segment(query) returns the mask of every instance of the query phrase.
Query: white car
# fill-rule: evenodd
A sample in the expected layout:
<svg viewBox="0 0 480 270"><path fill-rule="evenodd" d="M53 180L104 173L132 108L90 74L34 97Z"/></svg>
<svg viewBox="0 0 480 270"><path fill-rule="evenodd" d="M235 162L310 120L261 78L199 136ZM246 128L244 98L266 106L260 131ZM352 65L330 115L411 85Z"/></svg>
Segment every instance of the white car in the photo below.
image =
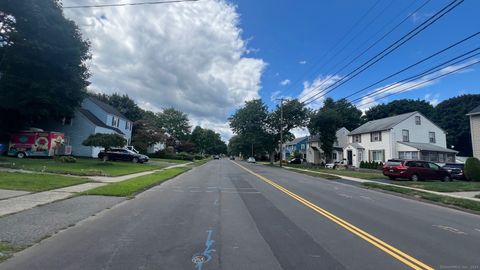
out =
<svg viewBox="0 0 480 270"><path fill-rule="evenodd" d="M254 157L249 157L247 160L248 163L256 163L256 161Z"/></svg>

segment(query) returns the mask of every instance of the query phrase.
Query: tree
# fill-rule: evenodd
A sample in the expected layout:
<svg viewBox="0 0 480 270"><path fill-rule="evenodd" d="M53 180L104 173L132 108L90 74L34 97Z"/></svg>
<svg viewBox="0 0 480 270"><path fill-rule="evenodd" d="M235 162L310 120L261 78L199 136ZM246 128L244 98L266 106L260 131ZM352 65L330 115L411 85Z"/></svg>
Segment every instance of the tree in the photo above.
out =
<svg viewBox="0 0 480 270"><path fill-rule="evenodd" d="M101 147L107 150L110 148L115 147L122 147L126 145L127 141L126 139L121 136L117 134L107 134L97 133L95 134L91 134L87 139L82 142L82 145L86 146Z"/></svg>
<svg viewBox="0 0 480 270"><path fill-rule="evenodd" d="M402 99L398 100L395 100L389 103L377 105L372 107L365 112L365 116L363 118L364 122L366 122L379 119L411 112L418 111L424 115L428 118L433 120L435 115L435 108L428 102L424 100Z"/></svg>
<svg viewBox="0 0 480 270"><path fill-rule="evenodd" d="M148 147L156 143L164 141L165 139L163 131L152 124L146 119L142 119L134 122L134 131L132 131L132 145L138 150L143 153L147 152Z"/></svg>
<svg viewBox="0 0 480 270"><path fill-rule="evenodd" d="M246 157L250 156L251 150L251 141L247 139L241 135L235 135L230 138L228 145L228 151L229 155L233 155L236 156L243 155L241 156Z"/></svg>
<svg viewBox="0 0 480 270"><path fill-rule="evenodd" d="M158 119L158 123L160 127L164 129L166 133L170 136L176 141L188 140L190 133L190 128L191 128L187 114L184 113L173 108L167 108L157 114Z"/></svg>
<svg viewBox="0 0 480 270"><path fill-rule="evenodd" d="M435 117L431 119L443 129L447 132L447 146L450 147L453 145L455 150L459 151L459 155L464 156L472 156L472 145L469 118L466 114L468 113L480 104L480 94L470 94L456 97L445 100L438 104L435 108Z"/></svg>
<svg viewBox="0 0 480 270"><path fill-rule="evenodd" d="M311 118L310 123L308 127L311 134L320 134L320 147L324 152L326 157L330 159L333 151L333 145L336 139L336 132L342 125L342 118L338 112L330 108L324 107L318 110Z"/></svg>
<svg viewBox="0 0 480 270"><path fill-rule="evenodd" d="M225 143L221 139L221 135L209 129L204 129L197 125L192 132L190 138L192 143L194 143L196 151L202 154L227 154L227 147Z"/></svg>
<svg viewBox="0 0 480 270"><path fill-rule="evenodd" d="M335 101L331 98L327 98L324 102L323 109L330 109L336 111L338 115L340 120L339 127L344 127L351 131L361 125L362 121L362 112L354 106L354 105L344 98L339 100Z"/></svg>
<svg viewBox="0 0 480 270"><path fill-rule="evenodd" d="M480 181L480 160L476 158L472 157L471 157L467 159L465 163L465 167L464 172L465 170L465 175L469 181Z"/></svg>
<svg viewBox="0 0 480 270"><path fill-rule="evenodd" d="M81 32L73 21L69 20L64 17L60 1L56 0L25 0L21 1L13 0L1 0L0 4L2 27L5 19L9 18L8 24L10 28L14 25L14 30L2 34L2 40L7 39L7 46L0 46L0 101L0 125L3 132L18 129L48 119L60 119L66 116L72 116L75 108L79 106L84 97L89 75L86 62L90 58L89 51L89 43L82 39Z"/></svg>

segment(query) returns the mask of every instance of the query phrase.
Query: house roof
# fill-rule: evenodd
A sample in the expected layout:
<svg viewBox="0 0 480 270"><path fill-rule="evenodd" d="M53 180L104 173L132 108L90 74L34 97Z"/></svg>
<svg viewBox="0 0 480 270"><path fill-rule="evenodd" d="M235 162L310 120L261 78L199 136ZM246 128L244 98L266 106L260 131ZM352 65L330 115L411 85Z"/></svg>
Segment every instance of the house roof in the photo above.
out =
<svg viewBox="0 0 480 270"><path fill-rule="evenodd" d="M457 151L439 146L433 144L425 143L405 142L399 142L401 141L397 142L414 148L415 148L419 150L431 151L440 152L454 153L458 153L458 151Z"/></svg>
<svg viewBox="0 0 480 270"><path fill-rule="evenodd" d="M89 99L98 106L102 109L108 113L128 120L128 118L127 118L116 109L112 106L103 102L98 99L94 97L89 96L88 99Z"/></svg>
<svg viewBox="0 0 480 270"><path fill-rule="evenodd" d="M471 111L466 115L473 115L480 114L480 105L476 107Z"/></svg>
<svg viewBox="0 0 480 270"><path fill-rule="evenodd" d="M293 140L285 143L285 145L295 145L308 138L309 137L306 136L302 137L296 138Z"/></svg>
<svg viewBox="0 0 480 270"><path fill-rule="evenodd" d="M363 146L358 143L350 143L346 146L351 146L356 149L365 149Z"/></svg>
<svg viewBox="0 0 480 270"><path fill-rule="evenodd" d="M118 128L112 127L107 125L94 115L94 114L87 110L82 108L78 108L79 112L84 116L91 122L95 125L104 128L110 129L115 131L120 134L124 135L124 133L120 130Z"/></svg>
<svg viewBox="0 0 480 270"><path fill-rule="evenodd" d="M366 123L354 130L349 133L349 135L354 135L372 132L376 131L380 131L387 130L391 128L415 114L419 112L415 111L413 112L407 113L381 119L370 121Z"/></svg>
<svg viewBox="0 0 480 270"><path fill-rule="evenodd" d="M319 142L320 140L320 136L319 134L315 134L317 135L309 136L309 138L308 142Z"/></svg>

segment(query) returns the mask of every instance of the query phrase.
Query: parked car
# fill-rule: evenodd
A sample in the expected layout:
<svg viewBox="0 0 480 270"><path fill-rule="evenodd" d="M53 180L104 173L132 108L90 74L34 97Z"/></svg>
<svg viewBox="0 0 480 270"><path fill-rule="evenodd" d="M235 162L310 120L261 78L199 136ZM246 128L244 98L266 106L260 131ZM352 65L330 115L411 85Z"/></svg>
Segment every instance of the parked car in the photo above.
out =
<svg viewBox="0 0 480 270"><path fill-rule="evenodd" d="M325 164L325 168L331 169L335 169L340 162L336 162L338 161L331 163L329 163Z"/></svg>
<svg viewBox="0 0 480 270"><path fill-rule="evenodd" d="M430 179L432 180L451 181L452 179L450 173L446 170L438 165L432 162L421 161L415 160L401 160L393 159L387 161L383 168L383 174L393 180L398 178L409 179L413 181L417 181Z"/></svg>
<svg viewBox="0 0 480 270"><path fill-rule="evenodd" d="M148 162L149 160L148 156L136 153L130 150L121 148L111 148L107 150L103 150L98 154L98 158L102 159L105 161L109 160L114 161L129 161L135 163L141 163Z"/></svg>
<svg viewBox="0 0 480 270"><path fill-rule="evenodd" d="M249 157L247 160L248 163L256 163L256 161L254 157Z"/></svg>
<svg viewBox="0 0 480 270"><path fill-rule="evenodd" d="M234 156L230 156L230 160L235 160L235 157Z"/></svg>
<svg viewBox="0 0 480 270"><path fill-rule="evenodd" d="M302 164L302 159L300 158L294 158L290 160L287 162L290 164Z"/></svg>
<svg viewBox="0 0 480 270"><path fill-rule="evenodd" d="M217 160L220 159L219 155L214 155L213 158Z"/></svg>
<svg viewBox="0 0 480 270"><path fill-rule="evenodd" d="M453 179L466 180L467 180L466 176L464 174L464 164L456 163L447 163L442 167L448 171Z"/></svg>

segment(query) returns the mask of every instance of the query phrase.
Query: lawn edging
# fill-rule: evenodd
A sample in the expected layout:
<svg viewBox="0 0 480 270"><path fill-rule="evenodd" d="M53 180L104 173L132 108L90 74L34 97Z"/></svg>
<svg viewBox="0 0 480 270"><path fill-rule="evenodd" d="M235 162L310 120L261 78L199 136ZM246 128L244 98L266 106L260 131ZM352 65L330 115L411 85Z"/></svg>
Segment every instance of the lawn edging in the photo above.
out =
<svg viewBox="0 0 480 270"><path fill-rule="evenodd" d="M119 182L112 183L104 186L98 187L81 193L78 195L97 195L108 196L129 197L133 197L137 194L142 192L150 188L190 170L191 169L187 167L183 166L181 167L177 167L166 169L146 175L140 176Z"/></svg>
<svg viewBox="0 0 480 270"><path fill-rule="evenodd" d="M384 184L372 182L366 182L362 183L363 187L389 193L395 195L401 194L402 195L409 198L421 199L422 201L431 202L444 206L452 207L456 209L463 210L468 210L468 211L476 214L480 214L480 201L478 201L466 198L460 198L426 191L422 191L415 189L394 185Z"/></svg>

